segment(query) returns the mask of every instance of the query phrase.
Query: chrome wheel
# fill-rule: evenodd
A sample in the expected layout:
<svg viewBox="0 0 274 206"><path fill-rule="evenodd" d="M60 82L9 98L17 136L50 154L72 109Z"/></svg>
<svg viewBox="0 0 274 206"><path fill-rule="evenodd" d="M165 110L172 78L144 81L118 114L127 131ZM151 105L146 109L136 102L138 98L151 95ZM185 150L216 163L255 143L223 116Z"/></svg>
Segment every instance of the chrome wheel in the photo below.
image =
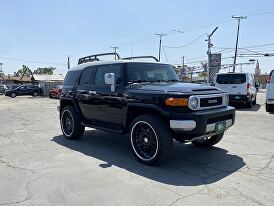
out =
<svg viewBox="0 0 274 206"><path fill-rule="evenodd" d="M158 149L158 138L155 131L154 130L151 125L144 121L137 121L132 128L131 133L131 141L132 147L136 155L141 159L145 161L149 161L153 159L157 155Z"/></svg>
<svg viewBox="0 0 274 206"><path fill-rule="evenodd" d="M69 137L70 136L72 135L74 128L74 123L72 115L69 110L64 110L62 114L61 120L61 124L62 130L65 135Z"/></svg>

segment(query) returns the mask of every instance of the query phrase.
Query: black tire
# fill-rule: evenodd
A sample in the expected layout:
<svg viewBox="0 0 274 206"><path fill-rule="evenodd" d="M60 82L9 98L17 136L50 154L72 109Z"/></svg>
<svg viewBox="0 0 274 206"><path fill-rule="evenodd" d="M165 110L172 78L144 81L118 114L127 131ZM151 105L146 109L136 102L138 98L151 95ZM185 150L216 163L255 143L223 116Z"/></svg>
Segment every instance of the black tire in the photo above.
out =
<svg viewBox="0 0 274 206"><path fill-rule="evenodd" d="M200 140L196 140L191 143L195 145L197 145L195 146L206 147L210 147L216 144L221 141L221 140L223 137L224 133L220 133L222 134L219 134L212 136L208 138L205 138Z"/></svg>
<svg viewBox="0 0 274 206"><path fill-rule="evenodd" d="M256 96L253 102L253 105L256 105L257 103L257 99Z"/></svg>
<svg viewBox="0 0 274 206"><path fill-rule="evenodd" d="M85 127L81 125L81 122L79 117L72 106L67 106L62 109L61 114L60 122L62 131L64 136L68 139L73 140L79 139L82 137L85 130Z"/></svg>
<svg viewBox="0 0 274 206"><path fill-rule="evenodd" d="M11 98L15 98L17 96L16 93L12 92L10 95Z"/></svg>
<svg viewBox="0 0 274 206"><path fill-rule="evenodd" d="M35 97L39 96L39 92L35 91L33 93L33 97Z"/></svg>
<svg viewBox="0 0 274 206"><path fill-rule="evenodd" d="M252 100L248 101L250 102L246 102L246 107L248 108L252 108L253 104Z"/></svg>
<svg viewBox="0 0 274 206"><path fill-rule="evenodd" d="M166 160L166 159L171 152L172 151L173 141L172 135L170 129L165 122L160 119L159 117L151 115L141 115L134 119L131 124L130 129L129 135L130 145L134 155L138 160L144 164L151 165L159 164Z"/></svg>
<svg viewBox="0 0 274 206"><path fill-rule="evenodd" d="M272 106L266 103L266 112L274 112L274 109L272 108L270 107Z"/></svg>
<svg viewBox="0 0 274 206"><path fill-rule="evenodd" d="M52 99L53 98L49 92L49 98Z"/></svg>

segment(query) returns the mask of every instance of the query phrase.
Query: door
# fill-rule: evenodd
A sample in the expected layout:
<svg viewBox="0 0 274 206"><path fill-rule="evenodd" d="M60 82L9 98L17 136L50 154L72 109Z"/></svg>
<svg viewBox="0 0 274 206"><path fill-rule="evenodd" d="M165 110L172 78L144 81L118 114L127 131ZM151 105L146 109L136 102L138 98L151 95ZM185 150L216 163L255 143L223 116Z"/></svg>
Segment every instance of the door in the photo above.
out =
<svg viewBox="0 0 274 206"><path fill-rule="evenodd" d="M123 122L123 100L122 96L123 92L123 85L122 87L123 82L122 78L123 64L112 64L106 65L98 66L95 77L94 85L91 86L91 91L94 92L90 107L92 112L91 116L94 123L101 126L112 128L122 128ZM111 85L106 85L104 81L104 77L106 73L114 73L116 81L115 92L111 92Z"/></svg>
<svg viewBox="0 0 274 206"><path fill-rule="evenodd" d="M267 83L266 92L266 99L268 100L272 99L270 100L274 100L274 69L270 74L270 80L268 84Z"/></svg>
<svg viewBox="0 0 274 206"><path fill-rule="evenodd" d="M20 95L28 95L29 91L28 87L26 86L20 86L17 91L17 95L19 96Z"/></svg>
<svg viewBox="0 0 274 206"><path fill-rule="evenodd" d="M216 78L216 84L215 86L227 92L228 94L233 95L247 95L247 79L246 74L218 74Z"/></svg>
<svg viewBox="0 0 274 206"><path fill-rule="evenodd" d="M85 119L85 121L89 121L92 119L92 115L91 106L93 103L93 97L95 93L94 91L91 91L91 85L95 84L94 83L94 78L96 70L96 66L91 66L84 69L83 70L81 74L79 82L76 93L76 97L78 100L79 106L82 114Z"/></svg>

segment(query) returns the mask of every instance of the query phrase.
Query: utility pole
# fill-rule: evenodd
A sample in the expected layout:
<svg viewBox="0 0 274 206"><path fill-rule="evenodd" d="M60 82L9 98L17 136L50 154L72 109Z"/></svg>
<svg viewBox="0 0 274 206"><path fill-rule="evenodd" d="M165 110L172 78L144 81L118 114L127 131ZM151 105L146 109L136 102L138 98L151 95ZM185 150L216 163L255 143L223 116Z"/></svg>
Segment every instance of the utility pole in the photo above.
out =
<svg viewBox="0 0 274 206"><path fill-rule="evenodd" d="M159 50L158 59L160 62L161 56L162 42L162 37L167 35L168 34L160 33L156 33L155 35L159 36Z"/></svg>
<svg viewBox="0 0 274 206"><path fill-rule="evenodd" d="M182 56L181 59L181 66L182 64L181 71L179 77L180 79L178 80L183 80L183 76L184 72L185 72L184 67L185 56Z"/></svg>
<svg viewBox="0 0 274 206"><path fill-rule="evenodd" d="M240 22L242 19L246 19L246 16L232 16L233 19L237 19L238 23L237 32L236 44L235 48L235 52L233 66L233 72L235 72L236 62L237 55L238 45L239 36Z"/></svg>
<svg viewBox="0 0 274 206"><path fill-rule="evenodd" d="M67 62L67 67L69 71L70 69L70 57L68 55Z"/></svg>
<svg viewBox="0 0 274 206"><path fill-rule="evenodd" d="M114 53L117 53L117 49L119 49L119 47L117 46L113 46L111 47L114 51ZM116 55L114 55L114 59L116 60Z"/></svg>
<svg viewBox="0 0 274 206"><path fill-rule="evenodd" d="M0 63L0 84L2 87L2 83L4 82L2 82L3 76L3 70L2 69L3 63Z"/></svg>
<svg viewBox="0 0 274 206"><path fill-rule="evenodd" d="M210 77L210 71L211 55L211 48L213 45L211 42L211 37L215 32L218 28L217 26L211 33L211 34L208 35L208 39L206 40L208 43L208 49L207 53L208 57L208 63L207 68L208 66L207 73L207 82L209 85Z"/></svg>

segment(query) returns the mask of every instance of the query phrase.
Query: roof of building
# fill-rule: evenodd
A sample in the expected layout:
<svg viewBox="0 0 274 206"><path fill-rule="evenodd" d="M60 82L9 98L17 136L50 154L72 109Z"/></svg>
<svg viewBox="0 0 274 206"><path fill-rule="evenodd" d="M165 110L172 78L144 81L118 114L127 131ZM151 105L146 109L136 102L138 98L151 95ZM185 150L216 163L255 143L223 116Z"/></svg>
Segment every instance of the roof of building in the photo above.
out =
<svg viewBox="0 0 274 206"><path fill-rule="evenodd" d="M33 76L36 81L63 81L65 76L61 74L46 75L42 75L34 74Z"/></svg>

